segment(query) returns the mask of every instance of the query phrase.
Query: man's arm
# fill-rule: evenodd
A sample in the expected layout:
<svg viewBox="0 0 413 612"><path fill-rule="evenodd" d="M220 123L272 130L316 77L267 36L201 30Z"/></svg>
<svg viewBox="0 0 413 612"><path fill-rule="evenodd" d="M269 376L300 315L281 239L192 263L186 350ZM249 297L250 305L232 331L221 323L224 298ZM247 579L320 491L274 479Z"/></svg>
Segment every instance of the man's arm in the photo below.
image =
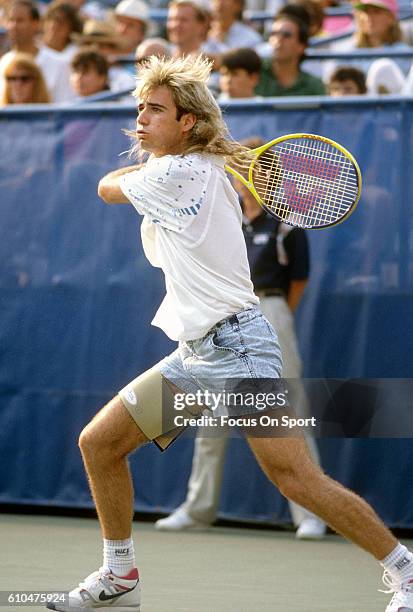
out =
<svg viewBox="0 0 413 612"><path fill-rule="evenodd" d="M129 203L129 201L123 193L119 185L119 179L123 175L140 169L144 164L139 164L133 166L121 168L111 172L104 176L100 181L98 185L98 195L105 203L110 204Z"/></svg>
<svg viewBox="0 0 413 612"><path fill-rule="evenodd" d="M290 282L288 294L287 298L287 302L292 312L295 311L301 299L308 281L306 280L293 280Z"/></svg>

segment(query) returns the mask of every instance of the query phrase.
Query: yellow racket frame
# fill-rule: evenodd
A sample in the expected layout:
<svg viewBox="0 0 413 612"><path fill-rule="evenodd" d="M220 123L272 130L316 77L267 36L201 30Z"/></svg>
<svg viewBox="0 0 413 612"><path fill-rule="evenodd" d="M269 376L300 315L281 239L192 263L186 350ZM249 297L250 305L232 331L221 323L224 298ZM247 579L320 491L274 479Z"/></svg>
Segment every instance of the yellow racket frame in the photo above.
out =
<svg viewBox="0 0 413 612"><path fill-rule="evenodd" d="M229 165L225 165L225 169L236 178L243 183L262 207L267 210L267 207L259 195L255 188L253 181L254 168L257 160L261 154L273 146L281 143L287 140L300 139L311 139L324 142L338 149L344 156L348 158L353 165L357 175L358 187L358 192L354 202L345 215L336 221L330 224L318 227L314 226L307 229L323 229L340 224L352 214L356 208L361 195L362 185L362 177L359 166L355 158L348 150L338 143L333 140L323 136L312 134L298 133L284 135L268 142L261 146L250 151L254 158L251 162L248 171L248 179L244 178L240 173Z"/></svg>

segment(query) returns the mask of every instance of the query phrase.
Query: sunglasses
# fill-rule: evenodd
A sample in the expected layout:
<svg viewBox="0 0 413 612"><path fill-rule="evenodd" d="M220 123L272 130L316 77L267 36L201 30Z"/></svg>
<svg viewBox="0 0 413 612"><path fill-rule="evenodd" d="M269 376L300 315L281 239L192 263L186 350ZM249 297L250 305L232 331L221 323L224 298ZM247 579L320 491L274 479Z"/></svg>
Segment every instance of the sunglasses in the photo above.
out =
<svg viewBox="0 0 413 612"><path fill-rule="evenodd" d="M279 31L274 31L270 32L270 37L277 37L286 38L284 39L292 38L294 35L294 33L289 31L283 30L277 30Z"/></svg>
<svg viewBox="0 0 413 612"><path fill-rule="evenodd" d="M11 75L6 77L6 81L9 82L15 82L19 81L23 83L27 83L35 79L32 75L27 75L15 76Z"/></svg>

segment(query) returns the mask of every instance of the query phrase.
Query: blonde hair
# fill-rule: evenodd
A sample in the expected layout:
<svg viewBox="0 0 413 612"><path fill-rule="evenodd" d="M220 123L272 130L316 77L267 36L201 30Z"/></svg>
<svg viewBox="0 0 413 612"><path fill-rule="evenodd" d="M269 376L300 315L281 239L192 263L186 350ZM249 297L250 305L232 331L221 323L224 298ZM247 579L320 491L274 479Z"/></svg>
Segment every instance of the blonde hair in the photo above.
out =
<svg viewBox="0 0 413 612"><path fill-rule="evenodd" d="M13 104L10 94L10 87L7 81L7 77L10 76L15 69L21 69L27 71L34 80L34 85L32 98L29 103L49 103L51 101L43 75L40 69L35 62L30 54L20 53L16 53L5 67L4 76L5 84L0 102L0 106L3 106Z"/></svg>
<svg viewBox="0 0 413 612"><path fill-rule="evenodd" d="M382 45L392 45L403 40L402 30L398 21L395 17L394 22L390 25L381 42ZM371 48L372 46L369 35L365 33L360 29L360 25L358 24L354 35L355 45L358 48Z"/></svg>
<svg viewBox="0 0 413 612"><path fill-rule="evenodd" d="M213 63L201 56L194 58L189 56L182 58L165 58L151 57L144 65L140 64L138 84L133 94L137 100L146 98L150 92L159 87L167 87L170 91L177 110L177 119L188 112L196 117L196 121L184 144L184 154L195 153L203 153L223 156L227 162L236 163L241 163L251 156L248 149L239 143L229 139L228 129L222 117L221 111L207 85ZM136 133L128 133L136 139ZM132 151L138 151L139 147L135 146Z"/></svg>

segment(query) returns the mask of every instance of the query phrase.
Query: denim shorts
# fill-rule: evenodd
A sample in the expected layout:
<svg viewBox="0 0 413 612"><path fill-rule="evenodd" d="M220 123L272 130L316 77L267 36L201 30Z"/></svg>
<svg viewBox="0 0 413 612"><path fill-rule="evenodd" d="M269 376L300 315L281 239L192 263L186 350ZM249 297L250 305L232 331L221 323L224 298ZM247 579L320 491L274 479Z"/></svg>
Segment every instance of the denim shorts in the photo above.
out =
<svg viewBox="0 0 413 612"><path fill-rule="evenodd" d="M204 337L194 340L180 342L177 349L155 366L164 376L185 393L195 393L199 390L222 391L223 380L228 390L228 381L234 380L245 383L250 380L252 385L258 379L275 380L281 378L282 362L281 352L275 331L258 307L252 307L220 321L210 329Z"/></svg>

